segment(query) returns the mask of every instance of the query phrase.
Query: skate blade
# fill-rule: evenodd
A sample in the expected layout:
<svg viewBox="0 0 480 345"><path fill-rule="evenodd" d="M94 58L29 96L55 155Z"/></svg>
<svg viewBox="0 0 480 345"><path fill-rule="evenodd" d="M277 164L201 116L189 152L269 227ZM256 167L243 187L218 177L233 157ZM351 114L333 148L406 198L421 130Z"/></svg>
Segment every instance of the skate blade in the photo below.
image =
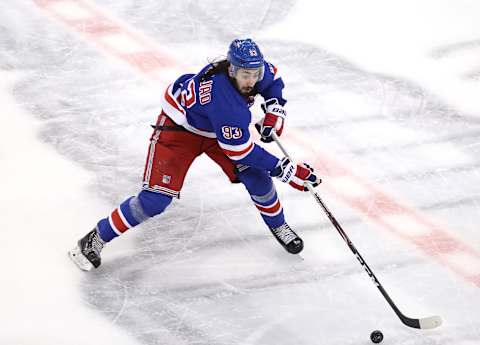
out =
<svg viewBox="0 0 480 345"><path fill-rule="evenodd" d="M68 254L70 258L81 270L85 271L89 271L94 267L90 262L81 252L80 247L76 246L68 252Z"/></svg>

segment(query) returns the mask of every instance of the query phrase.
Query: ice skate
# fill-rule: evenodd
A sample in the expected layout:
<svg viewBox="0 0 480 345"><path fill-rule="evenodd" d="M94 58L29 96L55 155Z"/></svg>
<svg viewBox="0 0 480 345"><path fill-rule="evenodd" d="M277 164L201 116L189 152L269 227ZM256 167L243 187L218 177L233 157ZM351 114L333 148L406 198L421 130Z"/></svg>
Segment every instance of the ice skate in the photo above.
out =
<svg viewBox="0 0 480 345"><path fill-rule="evenodd" d="M276 228L270 228L272 233L280 244L290 253L297 254L301 252L303 248L303 240L291 229L287 223L283 223L282 225Z"/></svg>
<svg viewBox="0 0 480 345"><path fill-rule="evenodd" d="M78 245L69 251L69 256L76 265L81 269L85 271L90 271L93 267L98 268L101 264L101 260L100 253L105 243L100 237L96 229L95 228L78 241Z"/></svg>

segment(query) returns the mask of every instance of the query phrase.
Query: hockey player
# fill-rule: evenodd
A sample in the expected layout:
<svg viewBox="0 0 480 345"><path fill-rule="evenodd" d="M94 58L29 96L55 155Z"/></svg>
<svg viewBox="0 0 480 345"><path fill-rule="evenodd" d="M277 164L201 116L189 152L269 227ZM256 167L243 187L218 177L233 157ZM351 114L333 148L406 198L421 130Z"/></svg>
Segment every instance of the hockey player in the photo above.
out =
<svg viewBox="0 0 480 345"><path fill-rule="evenodd" d="M278 135L282 134L286 114L284 107L286 101L281 94L284 84L273 65L265 60L257 44L250 39L236 39L230 44L227 59L209 64L198 73L183 75L168 87L162 100L162 110L158 118L151 137L143 179L143 187L139 194L124 201L107 217L99 221L95 228L78 241L77 246L69 252L70 257L84 271L101 265L100 253L105 244L151 217L161 214L169 205L174 197L178 198L188 169L195 158L204 153L220 166L232 183L242 183L272 234L289 253L298 254L303 248L303 241L285 222L282 206L271 178L275 177L301 191L306 190L305 181L317 186L321 181L311 167L305 164L297 164L284 157L279 159L252 141L249 129L251 114L249 109L258 93L266 100L262 107L266 115L256 126L263 142L271 142L273 130Z"/></svg>

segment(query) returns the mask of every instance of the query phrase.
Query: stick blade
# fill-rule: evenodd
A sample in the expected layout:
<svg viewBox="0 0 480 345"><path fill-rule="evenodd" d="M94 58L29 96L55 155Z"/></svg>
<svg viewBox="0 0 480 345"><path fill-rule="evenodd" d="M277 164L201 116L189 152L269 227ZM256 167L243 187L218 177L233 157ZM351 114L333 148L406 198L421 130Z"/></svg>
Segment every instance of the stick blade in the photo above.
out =
<svg viewBox="0 0 480 345"><path fill-rule="evenodd" d="M431 329L439 327L442 323L442 320L440 316L430 316L432 317L423 318L419 320L421 330L422 329Z"/></svg>
<svg viewBox="0 0 480 345"><path fill-rule="evenodd" d="M407 317L402 314L399 315L399 316L402 322L407 326L412 328L421 329L431 329L439 327L442 323L442 319L438 316L432 316L424 318L419 319L411 318Z"/></svg>

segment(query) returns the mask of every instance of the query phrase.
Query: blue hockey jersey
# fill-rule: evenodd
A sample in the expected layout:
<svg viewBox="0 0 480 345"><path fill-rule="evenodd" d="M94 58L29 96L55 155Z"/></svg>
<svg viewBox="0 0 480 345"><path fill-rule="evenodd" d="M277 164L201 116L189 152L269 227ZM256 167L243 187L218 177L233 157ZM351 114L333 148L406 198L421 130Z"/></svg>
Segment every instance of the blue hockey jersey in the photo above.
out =
<svg viewBox="0 0 480 345"><path fill-rule="evenodd" d="M208 65L197 74L187 74L183 75L167 88L162 104L163 111L176 123L191 132L210 138L216 138L221 148L230 159L237 163L270 171L274 169L278 162L277 158L252 141L249 128L252 118L249 108L252 104L250 99L240 94L225 73L217 73L206 79L202 77L212 65ZM265 70L263 78L255 86L256 91L267 100L275 97L282 106L287 102L282 96L282 90L284 86L282 79L278 77L276 68L272 64L265 62Z"/></svg>

